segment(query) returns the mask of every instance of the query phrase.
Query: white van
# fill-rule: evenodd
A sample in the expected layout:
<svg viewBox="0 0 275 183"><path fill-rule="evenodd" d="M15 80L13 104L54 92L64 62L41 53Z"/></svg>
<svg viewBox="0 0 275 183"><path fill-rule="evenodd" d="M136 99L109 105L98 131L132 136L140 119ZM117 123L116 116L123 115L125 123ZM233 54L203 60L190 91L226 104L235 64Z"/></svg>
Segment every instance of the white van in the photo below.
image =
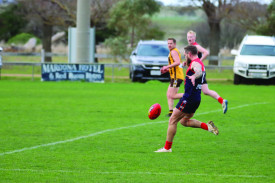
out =
<svg viewBox="0 0 275 183"><path fill-rule="evenodd" d="M244 78L251 79L269 79L275 77L275 37L250 35L246 35L240 45L239 50L232 50L231 53L232 55L236 55L233 68L234 74L234 84L240 84Z"/></svg>

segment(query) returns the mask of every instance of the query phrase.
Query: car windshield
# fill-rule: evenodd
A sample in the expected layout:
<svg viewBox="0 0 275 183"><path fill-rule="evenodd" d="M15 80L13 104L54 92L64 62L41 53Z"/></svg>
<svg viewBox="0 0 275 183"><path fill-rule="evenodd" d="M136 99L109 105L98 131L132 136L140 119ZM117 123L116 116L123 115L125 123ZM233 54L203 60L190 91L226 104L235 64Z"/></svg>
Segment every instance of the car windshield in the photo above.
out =
<svg viewBox="0 0 275 183"><path fill-rule="evenodd" d="M275 56L275 46L261 45L244 45L241 51L240 55L251 55L268 56Z"/></svg>
<svg viewBox="0 0 275 183"><path fill-rule="evenodd" d="M137 55L140 56L168 56L169 52L169 48L168 50L167 45L155 45L151 44L153 45L147 44L142 44L138 46Z"/></svg>

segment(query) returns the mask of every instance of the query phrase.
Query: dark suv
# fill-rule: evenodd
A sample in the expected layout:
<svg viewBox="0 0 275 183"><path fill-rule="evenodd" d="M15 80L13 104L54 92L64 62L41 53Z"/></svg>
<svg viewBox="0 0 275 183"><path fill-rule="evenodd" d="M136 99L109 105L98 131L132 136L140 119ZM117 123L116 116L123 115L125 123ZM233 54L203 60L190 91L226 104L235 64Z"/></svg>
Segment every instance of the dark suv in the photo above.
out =
<svg viewBox="0 0 275 183"><path fill-rule="evenodd" d="M160 70L162 66L167 65L168 65L168 60L169 50L167 46L167 41L146 40L148 41L140 41L135 49L132 53L130 57L131 66L130 71L130 78L133 82L136 81L143 81L155 79L159 80L168 81L169 79L169 73L161 74Z"/></svg>

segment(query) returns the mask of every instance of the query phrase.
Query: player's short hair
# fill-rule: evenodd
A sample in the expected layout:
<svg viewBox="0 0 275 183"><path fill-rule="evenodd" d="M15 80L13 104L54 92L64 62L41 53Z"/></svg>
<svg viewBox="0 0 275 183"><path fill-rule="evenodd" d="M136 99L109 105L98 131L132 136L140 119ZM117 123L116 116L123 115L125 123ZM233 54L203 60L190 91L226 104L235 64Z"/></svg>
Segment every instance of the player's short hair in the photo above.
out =
<svg viewBox="0 0 275 183"><path fill-rule="evenodd" d="M172 40L174 44L175 42L176 44L176 39L174 38L168 38L168 40Z"/></svg>
<svg viewBox="0 0 275 183"><path fill-rule="evenodd" d="M190 30L186 33L189 34L191 34L195 36L196 38L196 32L192 30Z"/></svg>
<svg viewBox="0 0 275 183"><path fill-rule="evenodd" d="M185 47L184 50L186 53L192 52L190 53L193 55L197 55L198 53L197 47L192 45L189 45Z"/></svg>

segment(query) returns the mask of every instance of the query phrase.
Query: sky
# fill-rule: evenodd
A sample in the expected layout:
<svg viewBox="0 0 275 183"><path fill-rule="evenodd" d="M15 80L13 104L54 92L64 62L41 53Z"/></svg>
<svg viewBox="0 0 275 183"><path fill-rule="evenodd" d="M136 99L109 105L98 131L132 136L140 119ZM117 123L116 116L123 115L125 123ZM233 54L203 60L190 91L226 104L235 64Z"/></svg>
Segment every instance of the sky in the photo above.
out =
<svg viewBox="0 0 275 183"><path fill-rule="evenodd" d="M165 4L163 5L185 5L191 2L191 0L157 0L159 1L163 3ZM264 4L271 4L269 3L273 0L255 0L253 1L257 1Z"/></svg>

